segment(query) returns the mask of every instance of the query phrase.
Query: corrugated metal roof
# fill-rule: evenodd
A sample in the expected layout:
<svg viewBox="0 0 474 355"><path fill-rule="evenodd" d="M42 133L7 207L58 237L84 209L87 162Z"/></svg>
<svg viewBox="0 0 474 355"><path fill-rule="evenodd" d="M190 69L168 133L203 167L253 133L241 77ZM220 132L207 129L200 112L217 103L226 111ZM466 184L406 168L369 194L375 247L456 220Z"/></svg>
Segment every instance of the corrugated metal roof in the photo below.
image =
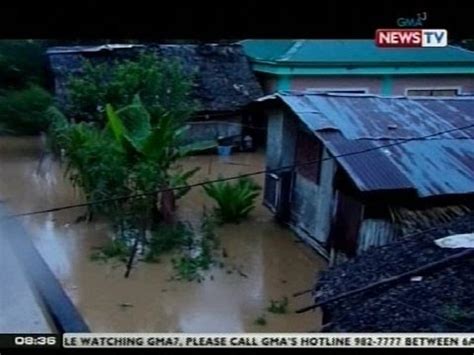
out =
<svg viewBox="0 0 474 355"><path fill-rule="evenodd" d="M381 97L373 95L323 94L304 92L292 92L286 93L282 92L279 96L283 101L302 117L312 130L339 129L347 139L404 139L433 134L438 132L468 125L474 121L474 101L472 97L452 98L441 98L412 99L405 97ZM443 138L474 138L474 131L457 131L443 136Z"/></svg>
<svg viewBox="0 0 474 355"><path fill-rule="evenodd" d="M352 64L368 64L387 65L399 63L423 65L461 63L474 65L474 52L459 47L451 46L439 48L378 48L373 40L311 40L305 39L281 40L251 39L240 42L251 60L281 64L291 63L296 64L324 64L329 65Z"/></svg>
<svg viewBox="0 0 474 355"><path fill-rule="evenodd" d="M367 140L349 140L343 137L341 133L337 131L324 131L322 132L317 132L318 137L322 140L331 153L336 156L343 155L348 155L337 160L347 172L361 191L393 190L404 189L415 189L414 185L405 174L403 174L390 158L383 154L378 150L374 150L377 146L375 141ZM358 152L369 150L363 154L363 159ZM380 170L376 167L384 167Z"/></svg>
<svg viewBox="0 0 474 355"><path fill-rule="evenodd" d="M443 131L474 124L474 98L418 99L410 99L403 97L381 97L370 95L324 94L305 92L284 92L274 95L281 100L300 118L302 122L322 140L333 155L350 154L372 149L377 149L371 151L339 158L336 159L348 173L361 191L404 189L415 189L420 197L449 194L474 193L474 128L467 129L431 137L427 139L400 143L404 139L416 138L435 134ZM396 144L388 147L382 146Z"/></svg>
<svg viewBox="0 0 474 355"><path fill-rule="evenodd" d="M474 140L470 139L434 139L423 141L412 141L382 149L382 151L389 156L391 160L400 170L406 174L416 188L420 196L430 196L442 194L461 194L474 192ZM376 141L378 145L388 144L384 142Z"/></svg>

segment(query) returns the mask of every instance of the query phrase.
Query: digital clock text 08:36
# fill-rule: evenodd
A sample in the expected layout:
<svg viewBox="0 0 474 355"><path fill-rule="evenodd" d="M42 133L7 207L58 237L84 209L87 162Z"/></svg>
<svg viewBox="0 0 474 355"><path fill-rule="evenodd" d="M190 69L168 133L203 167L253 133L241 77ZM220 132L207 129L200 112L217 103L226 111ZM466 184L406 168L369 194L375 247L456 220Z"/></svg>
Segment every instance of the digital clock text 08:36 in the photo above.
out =
<svg viewBox="0 0 474 355"><path fill-rule="evenodd" d="M26 336L15 336L14 341L15 346L21 347L26 346L36 347L47 346L54 346L58 345L58 337L54 335L30 335Z"/></svg>

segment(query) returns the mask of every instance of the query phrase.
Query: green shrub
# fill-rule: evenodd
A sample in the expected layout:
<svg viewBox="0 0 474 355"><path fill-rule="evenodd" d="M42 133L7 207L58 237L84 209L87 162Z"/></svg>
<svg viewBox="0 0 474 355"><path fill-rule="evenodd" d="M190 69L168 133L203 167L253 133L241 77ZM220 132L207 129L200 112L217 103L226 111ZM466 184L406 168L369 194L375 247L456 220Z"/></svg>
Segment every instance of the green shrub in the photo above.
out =
<svg viewBox="0 0 474 355"><path fill-rule="evenodd" d="M216 216L221 223L238 223L245 219L253 208L255 207L255 201L258 196L261 189L259 185L249 178L241 178L236 181L224 181L202 186L208 196L212 198L217 204L215 211Z"/></svg>
<svg viewBox="0 0 474 355"><path fill-rule="evenodd" d="M0 127L2 127L3 133L20 134L31 135L47 129L48 119L46 112L48 108L52 103L52 97L47 91L39 87L34 85L22 90L12 90L4 92L4 96L0 96Z"/></svg>
<svg viewBox="0 0 474 355"><path fill-rule="evenodd" d="M58 155L62 149L66 148L67 143L71 126L67 119L64 115L59 109L54 106L50 106L46 111L46 116L48 121L48 125L47 144L50 151Z"/></svg>
<svg viewBox="0 0 474 355"><path fill-rule="evenodd" d="M32 40L0 40L0 87L3 89L12 89L16 90L24 88L28 86L32 83L40 85L46 84L46 80L45 59L44 55L45 45L44 41Z"/></svg>
<svg viewBox="0 0 474 355"><path fill-rule="evenodd" d="M63 141L67 159L66 172L74 186L80 188L85 195L88 201L94 201L122 196L126 195L130 193L127 183L128 173L124 158L119 148L112 139L109 139L99 131L92 127L84 123L80 123L67 128L67 133ZM89 205L90 212L97 212L112 215L117 214L117 206L109 203Z"/></svg>

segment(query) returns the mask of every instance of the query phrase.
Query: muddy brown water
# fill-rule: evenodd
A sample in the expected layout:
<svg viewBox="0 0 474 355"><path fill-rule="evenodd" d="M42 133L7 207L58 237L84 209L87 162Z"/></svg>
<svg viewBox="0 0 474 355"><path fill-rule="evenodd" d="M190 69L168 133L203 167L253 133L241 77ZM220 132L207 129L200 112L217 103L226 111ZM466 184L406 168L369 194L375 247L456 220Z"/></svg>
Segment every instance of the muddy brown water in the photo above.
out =
<svg viewBox="0 0 474 355"><path fill-rule="evenodd" d="M75 223L76 218L85 212L82 208L19 218L30 233L36 246L83 316L93 332L303 332L319 330L320 322L320 311L295 314L294 310L308 305L312 301L309 293L294 299L293 294L311 287L319 270L326 267L325 262L312 251L297 240L289 230L276 224L268 210L262 206L260 199L249 220L239 225L228 225L218 228L217 234L228 256L221 258L225 268L215 267L205 273L206 278L203 282L169 281L173 271L169 257L165 257L157 264L139 262L133 269L129 278L124 278L124 265L117 262L102 263L89 260L94 247L101 247L111 235L106 221ZM71 186L58 162L44 155L39 138L0 137L0 199L14 212L26 212L82 202L81 195ZM188 158L181 163L187 167L200 166L201 170L193 178L194 182L219 176L227 176L263 169L265 156L261 153L239 153L225 160L216 156L196 156ZM213 206L200 188L194 188L178 204L180 218L198 222L204 205ZM280 315L269 313L266 309L272 300L279 300L286 296L289 300L289 313ZM266 326L255 325L255 320L263 315L267 322ZM262 176L256 176L256 180L263 186Z"/></svg>

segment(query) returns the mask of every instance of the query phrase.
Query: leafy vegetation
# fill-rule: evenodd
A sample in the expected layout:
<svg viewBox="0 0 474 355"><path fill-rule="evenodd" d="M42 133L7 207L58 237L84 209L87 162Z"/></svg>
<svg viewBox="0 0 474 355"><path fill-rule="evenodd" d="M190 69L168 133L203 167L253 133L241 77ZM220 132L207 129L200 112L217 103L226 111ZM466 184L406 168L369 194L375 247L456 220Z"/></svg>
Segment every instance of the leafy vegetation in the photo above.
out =
<svg viewBox="0 0 474 355"><path fill-rule="evenodd" d="M107 243L104 247L100 248L100 250L92 254L91 257L92 260L106 261L111 258L118 258L125 262L130 253L130 249L125 242L119 239L115 239L117 240L112 240Z"/></svg>
<svg viewBox="0 0 474 355"><path fill-rule="evenodd" d="M0 40L0 76L1 90L18 90L23 89L33 84L40 86L46 86L46 76L44 52L45 48L45 42L37 40Z"/></svg>
<svg viewBox="0 0 474 355"><path fill-rule="evenodd" d="M70 130L72 126L66 117L59 109L54 106L50 106L46 111L45 114L49 123L47 133L47 146L50 152L58 155L61 154L61 149L65 149L67 146L69 138Z"/></svg>
<svg viewBox="0 0 474 355"><path fill-rule="evenodd" d="M284 296L282 300L272 300L270 301L270 305L267 309L269 312L277 314L284 314L288 312L288 298Z"/></svg>
<svg viewBox="0 0 474 355"><path fill-rule="evenodd" d="M218 246L218 241L214 232L215 222L212 217L204 216L200 230L200 235L195 237L189 241L191 242L184 245L178 258L172 258L173 265L177 273L176 279L181 280L192 281L196 280L200 282L203 278L202 273L203 270L208 270L216 261L216 256L215 252Z"/></svg>
<svg viewBox="0 0 474 355"><path fill-rule="evenodd" d="M185 131L182 123L167 114L159 119L152 116L142 104L137 94L130 105L118 110L107 104L106 111L107 125L103 128L87 122L69 123L55 107L48 110L51 119L50 132L50 149L57 152L64 149L66 160L66 171L74 186L80 188L88 201L116 198L132 194L141 194L156 190L184 184L198 169L185 171L172 167L175 162L187 153L180 149L180 140ZM119 201L115 204L95 204L90 206L90 213L100 213L113 217L123 218L123 213L144 217L149 223L161 213L164 220L171 225L175 199L183 196L187 191L181 190L177 197L172 192L161 194L161 212L157 208L158 196L152 196L145 198ZM144 229L149 229L151 225L147 224Z"/></svg>
<svg viewBox="0 0 474 355"><path fill-rule="evenodd" d="M14 134L29 135L36 134L46 129L47 125L47 116L45 112L52 102L52 97L45 88L46 84L46 76L44 56L44 45L43 41L27 40L0 40L0 134Z"/></svg>
<svg viewBox="0 0 474 355"><path fill-rule="evenodd" d="M150 262L157 262L162 254L172 251L183 246L190 247L193 242L194 234L191 227L183 223L178 223L171 226L167 225L160 225L153 233L149 241L145 261Z"/></svg>
<svg viewBox="0 0 474 355"><path fill-rule="evenodd" d="M221 223L238 223L245 219L255 206L255 201L258 196L261 189L259 185L249 178L241 178L235 181L222 181L202 186L208 196L212 198L218 204L214 211L217 217Z"/></svg>
<svg viewBox="0 0 474 355"><path fill-rule="evenodd" d="M192 85L192 78L183 72L178 62L169 60L159 59L152 53L143 53L134 60L115 61L110 63L94 64L86 59L81 75L72 76L69 80L67 87L69 99L68 115L74 119L103 122L103 113L107 104L116 107L123 107L130 104L135 96L139 94L144 106L153 118L159 119L166 114L178 121L185 119L196 109L196 103L191 100L189 96ZM158 122L151 121L152 126L156 126Z"/></svg>
<svg viewBox="0 0 474 355"><path fill-rule="evenodd" d="M186 119L193 105L186 100L190 84L175 64L162 62L149 55L143 55L135 62L117 63L114 68L104 65L94 66L90 63L86 64L85 71L87 75L70 79L70 93L72 101L71 111L66 115L79 119L80 123L74 123L55 108L50 108L49 147L52 152L64 152L67 174L74 185L82 191L88 201L114 199L116 203L101 203L91 204L89 215L102 214L110 218L117 234L114 242L105 246L95 257L100 260L119 257L123 260L129 259L131 246L139 240L146 262L158 262L162 254L178 252L172 260L179 279L199 280L201 271L210 267L213 259L212 249L217 244L212 221L205 217L198 234L190 225L174 220L175 201L188 193L188 188L175 191L166 189L185 185L198 169L184 169L175 163L191 151L182 145L186 129ZM141 197L123 199L119 197L136 194ZM158 194L149 193L161 189L168 190Z"/></svg>
<svg viewBox="0 0 474 355"><path fill-rule="evenodd" d="M48 119L46 111L52 102L52 97L47 91L38 86L33 85L25 89L4 91L0 98L0 133L9 134L24 134L28 135L35 134L46 129Z"/></svg>

